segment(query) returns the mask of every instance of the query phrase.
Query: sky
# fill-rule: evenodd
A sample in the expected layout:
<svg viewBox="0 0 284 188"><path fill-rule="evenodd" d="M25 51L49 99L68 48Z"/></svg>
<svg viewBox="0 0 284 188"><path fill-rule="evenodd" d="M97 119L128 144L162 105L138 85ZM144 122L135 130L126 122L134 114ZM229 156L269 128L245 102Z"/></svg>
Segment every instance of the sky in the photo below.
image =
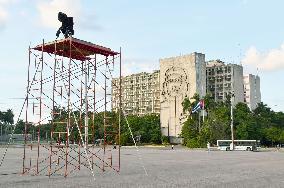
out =
<svg viewBox="0 0 284 188"><path fill-rule="evenodd" d="M42 39L46 41L52 41L56 38L55 34L60 24L57 19L57 13L61 11L74 18L75 37L101 45L109 47L116 51L122 46L123 75L144 71L149 72L159 68L159 59L195 52L205 53L206 60L220 59L228 63L243 64L245 73L257 74L260 76L262 101L276 111L284 111L284 88L281 83L284 83L284 25L282 21L284 16L284 1L278 0L217 0L213 1L209 0L181 0L177 1L155 0L136 1L132 0L107 0L103 1L93 0L0 0L0 110L12 109L17 115L24 100L27 74L28 56L28 45L34 46L41 43Z"/></svg>

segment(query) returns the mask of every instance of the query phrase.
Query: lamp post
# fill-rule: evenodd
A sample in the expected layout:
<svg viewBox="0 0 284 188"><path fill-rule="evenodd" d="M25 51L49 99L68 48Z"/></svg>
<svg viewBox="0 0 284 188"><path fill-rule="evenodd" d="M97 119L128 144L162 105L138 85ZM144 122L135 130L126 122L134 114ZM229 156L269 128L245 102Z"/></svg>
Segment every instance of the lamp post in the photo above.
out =
<svg viewBox="0 0 284 188"><path fill-rule="evenodd" d="M232 143L230 144L233 146L229 149L234 150L234 135L233 122L234 118L233 120L233 107L234 103L233 105L234 101L234 93L232 93L231 98L231 122L230 127L231 125L231 137Z"/></svg>

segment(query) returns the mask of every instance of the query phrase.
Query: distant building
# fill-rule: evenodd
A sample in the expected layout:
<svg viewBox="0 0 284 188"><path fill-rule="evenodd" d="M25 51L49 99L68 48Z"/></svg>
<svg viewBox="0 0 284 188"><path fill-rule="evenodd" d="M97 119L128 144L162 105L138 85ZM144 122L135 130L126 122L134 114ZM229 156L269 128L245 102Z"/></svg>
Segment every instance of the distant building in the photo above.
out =
<svg viewBox="0 0 284 188"><path fill-rule="evenodd" d="M183 123L180 119L183 119L183 110L182 103L186 96L190 98L196 93L200 95L200 96L204 96L206 92L206 78L205 55L203 54L194 52L194 53L187 55L180 56L160 59L160 80L161 98L160 96L161 104L160 118L162 135L169 136L171 143L180 143L179 135L180 136Z"/></svg>
<svg viewBox="0 0 284 188"><path fill-rule="evenodd" d="M211 94L211 95L215 100L216 101L224 101L228 98L227 97L234 93L234 104L236 104L240 102L244 102L244 98L243 77L243 68L241 65L231 64L226 64L223 62L219 60L211 60L213 61L208 61L206 64L206 79L207 93Z"/></svg>
<svg viewBox="0 0 284 188"><path fill-rule="evenodd" d="M181 56L160 59L160 70L157 70L152 73L140 73L122 77L122 107L127 115L138 115L140 116L153 113L160 114L161 131L163 136L170 136L170 143L181 143L180 136L183 124L189 114L184 114L182 104L183 100L187 97L190 99L196 93L203 97L207 92L217 101L224 101L234 93L234 104L241 102L246 102L251 109L254 109L260 101L260 92L259 77L253 75L243 76L243 66L234 64L226 64L220 60L216 60L205 62L205 54L195 52L190 54ZM119 104L119 79L115 77L112 81L112 109L117 111Z"/></svg>
<svg viewBox="0 0 284 188"><path fill-rule="evenodd" d="M248 106L251 109L249 110L254 110L257 106L257 104L261 102L260 84L260 80L259 76L251 75L253 74L247 74L249 75L244 75L243 79L244 85L244 101Z"/></svg>
<svg viewBox="0 0 284 188"><path fill-rule="evenodd" d="M138 115L140 116L153 113L158 114L160 113L160 84L159 86L160 74L158 70L151 73L146 73L144 72L123 77L122 78L122 107L127 115ZM119 79L115 77L112 81L112 109L117 111L119 104Z"/></svg>

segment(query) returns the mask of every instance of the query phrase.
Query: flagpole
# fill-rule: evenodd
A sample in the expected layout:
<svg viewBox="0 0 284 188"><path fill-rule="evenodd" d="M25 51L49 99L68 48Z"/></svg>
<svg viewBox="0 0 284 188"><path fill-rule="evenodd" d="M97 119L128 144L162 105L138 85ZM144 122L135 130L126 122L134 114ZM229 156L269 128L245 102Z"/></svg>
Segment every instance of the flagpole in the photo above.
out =
<svg viewBox="0 0 284 188"><path fill-rule="evenodd" d="M204 123L205 110L205 102L203 98L203 108L202 106L203 110L202 111L203 121Z"/></svg>
<svg viewBox="0 0 284 188"><path fill-rule="evenodd" d="M200 129L200 111L198 111L198 115L199 119L198 117L199 121L199 125L198 130L199 128L199 134L201 132Z"/></svg>
<svg viewBox="0 0 284 188"><path fill-rule="evenodd" d="M204 92L204 88L202 84L202 92L203 98L202 101L203 101L202 105L203 103L202 108L202 118L204 124L204 109L205 103L204 99L205 97Z"/></svg>

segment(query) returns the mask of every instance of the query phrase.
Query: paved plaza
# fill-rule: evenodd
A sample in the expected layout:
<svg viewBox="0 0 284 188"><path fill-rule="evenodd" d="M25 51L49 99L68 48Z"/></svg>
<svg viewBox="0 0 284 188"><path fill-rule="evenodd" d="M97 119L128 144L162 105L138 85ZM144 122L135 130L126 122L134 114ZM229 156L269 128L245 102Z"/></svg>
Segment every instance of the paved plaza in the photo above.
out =
<svg viewBox="0 0 284 188"><path fill-rule="evenodd" d="M161 148L140 148L139 153L133 148L121 148L121 170L120 174L114 172L109 170L103 173L95 168L94 180L89 170L83 168L79 173L74 173L66 178L59 176L53 176L49 178L46 176L39 176L21 175L22 156L23 148L9 148L4 164L0 168L0 187L8 188L11 187L96 187L130 187L128 188L140 187L214 187L218 188L223 187L246 187L250 188L255 187L284 187L284 152L271 151L249 152L240 152L212 151L209 153L204 150L191 150L184 148L176 148L172 151L169 147ZM4 149L0 148L1 157Z"/></svg>

